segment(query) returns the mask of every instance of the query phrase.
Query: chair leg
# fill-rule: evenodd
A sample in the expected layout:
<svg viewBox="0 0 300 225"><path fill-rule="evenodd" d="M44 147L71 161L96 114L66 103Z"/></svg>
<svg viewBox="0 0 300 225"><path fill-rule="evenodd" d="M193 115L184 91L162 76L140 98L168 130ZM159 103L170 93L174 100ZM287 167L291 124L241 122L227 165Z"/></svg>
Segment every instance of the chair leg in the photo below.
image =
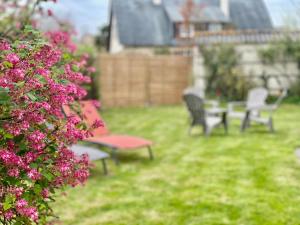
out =
<svg viewBox="0 0 300 225"><path fill-rule="evenodd" d="M241 128L241 132L244 132L249 125L250 123L250 112L248 111L245 116L244 120L242 122Z"/></svg>
<svg viewBox="0 0 300 225"><path fill-rule="evenodd" d="M225 134L228 134L228 125L226 121L224 121L223 124L225 132Z"/></svg>
<svg viewBox="0 0 300 225"><path fill-rule="evenodd" d="M108 175L108 171L106 163L106 159L102 159L102 163L104 175Z"/></svg>
<svg viewBox="0 0 300 225"><path fill-rule="evenodd" d="M150 160L154 160L154 155L151 147L149 145L148 147L148 151Z"/></svg>
<svg viewBox="0 0 300 225"><path fill-rule="evenodd" d="M112 158L117 166L120 164L117 156L117 149L112 149Z"/></svg>
<svg viewBox="0 0 300 225"><path fill-rule="evenodd" d="M203 131L206 137L209 137L211 133L212 129L212 128L205 127L204 126Z"/></svg>
<svg viewBox="0 0 300 225"><path fill-rule="evenodd" d="M274 133L275 132L274 127L273 120L274 119L270 118L268 124L269 129L271 133Z"/></svg>
<svg viewBox="0 0 300 225"><path fill-rule="evenodd" d="M225 131L226 134L228 134L228 124L227 113L224 113L222 117L222 121Z"/></svg>

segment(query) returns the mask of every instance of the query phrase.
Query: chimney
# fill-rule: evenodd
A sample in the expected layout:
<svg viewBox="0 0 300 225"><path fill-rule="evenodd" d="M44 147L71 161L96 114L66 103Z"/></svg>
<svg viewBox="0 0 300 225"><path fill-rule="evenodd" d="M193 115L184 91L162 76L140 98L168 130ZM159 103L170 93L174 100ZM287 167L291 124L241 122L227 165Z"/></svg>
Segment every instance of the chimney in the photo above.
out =
<svg viewBox="0 0 300 225"><path fill-rule="evenodd" d="M156 5L161 5L162 1L163 0L152 0L153 4Z"/></svg>
<svg viewBox="0 0 300 225"><path fill-rule="evenodd" d="M220 7L222 11L227 18L230 18L230 8L229 1L231 0L220 0Z"/></svg>

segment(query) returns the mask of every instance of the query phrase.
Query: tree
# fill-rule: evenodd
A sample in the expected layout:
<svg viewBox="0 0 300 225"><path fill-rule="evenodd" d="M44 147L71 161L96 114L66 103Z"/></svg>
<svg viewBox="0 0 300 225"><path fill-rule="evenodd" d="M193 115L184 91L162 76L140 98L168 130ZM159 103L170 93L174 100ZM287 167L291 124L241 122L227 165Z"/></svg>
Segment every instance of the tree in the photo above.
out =
<svg viewBox="0 0 300 225"><path fill-rule="evenodd" d="M108 47L109 43L109 31L110 27L107 25L104 26L99 29L99 32L95 39L95 43L99 50L108 50L109 46Z"/></svg>
<svg viewBox="0 0 300 225"><path fill-rule="evenodd" d="M188 47L191 48L193 47L193 44L192 39L193 41L191 26L193 17L197 17L202 11L205 6L205 4L198 4L194 3L194 0L185 0L185 1L181 8L181 14L183 18L183 25L187 31L188 37L187 36L188 43ZM189 50L191 53L191 49Z"/></svg>

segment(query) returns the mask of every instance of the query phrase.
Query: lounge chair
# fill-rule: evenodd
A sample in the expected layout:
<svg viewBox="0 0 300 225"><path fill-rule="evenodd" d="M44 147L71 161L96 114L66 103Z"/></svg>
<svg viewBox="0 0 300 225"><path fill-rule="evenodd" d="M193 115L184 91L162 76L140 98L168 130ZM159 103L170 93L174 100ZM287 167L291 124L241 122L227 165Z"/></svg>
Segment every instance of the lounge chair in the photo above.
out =
<svg viewBox="0 0 300 225"><path fill-rule="evenodd" d="M252 107L247 110L246 113L244 120L242 124L242 131L243 131L248 127L250 126L251 122L255 122L260 124L265 125L268 127L270 132L275 132L274 126L273 117L274 112L278 109L280 105L283 100L287 95L287 90L284 90L274 104L267 104L260 106L255 107L255 106ZM262 111L268 112L268 116L261 116L261 112L264 112ZM252 115L252 111L258 112L259 113L253 114Z"/></svg>
<svg viewBox="0 0 300 225"><path fill-rule="evenodd" d="M204 101L201 97L191 92L185 92L183 98L190 114L190 124L189 133L190 135L193 127L198 125L202 126L204 134L207 136L209 136L214 128L218 126L223 124L226 134L228 129L226 116L227 114L227 110L216 108L213 109L213 113L209 113L205 110Z"/></svg>
<svg viewBox="0 0 300 225"><path fill-rule="evenodd" d="M116 164L119 164L119 161L117 157L117 151L128 151L138 149L147 148L151 160L155 159L154 158L151 146L154 144L150 141L139 137L137 137L126 135L121 135L111 134L105 125L96 129L92 132L93 136L84 140L84 141L96 144L110 148L112 151L112 158L115 160ZM96 120L102 120L97 110L92 101L80 101L81 110L85 117L84 119L88 125L92 125ZM69 116L74 115L74 113L69 106L64 106L63 108L66 115Z"/></svg>
<svg viewBox="0 0 300 225"><path fill-rule="evenodd" d="M76 155L80 156L84 154L86 154L88 155L90 160L93 161L101 160L102 162L103 170L105 175L109 174L108 173L106 162L106 158L107 160L109 157L109 156L106 152L100 151L97 149L90 147L79 145L73 145L72 147L71 145L71 149Z"/></svg>

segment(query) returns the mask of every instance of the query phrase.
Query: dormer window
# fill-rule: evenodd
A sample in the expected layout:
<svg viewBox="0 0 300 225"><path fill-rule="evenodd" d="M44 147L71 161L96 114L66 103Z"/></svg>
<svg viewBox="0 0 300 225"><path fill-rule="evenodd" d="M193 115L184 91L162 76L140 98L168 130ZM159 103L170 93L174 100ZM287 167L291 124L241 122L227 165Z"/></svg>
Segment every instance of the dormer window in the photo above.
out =
<svg viewBox="0 0 300 225"><path fill-rule="evenodd" d="M179 24L178 31L178 36L181 38L193 38L195 35L195 26L192 24L188 25L184 24Z"/></svg>
<svg viewBox="0 0 300 225"><path fill-rule="evenodd" d="M217 32L222 30L222 25L218 23L210 23L208 26L208 31Z"/></svg>

